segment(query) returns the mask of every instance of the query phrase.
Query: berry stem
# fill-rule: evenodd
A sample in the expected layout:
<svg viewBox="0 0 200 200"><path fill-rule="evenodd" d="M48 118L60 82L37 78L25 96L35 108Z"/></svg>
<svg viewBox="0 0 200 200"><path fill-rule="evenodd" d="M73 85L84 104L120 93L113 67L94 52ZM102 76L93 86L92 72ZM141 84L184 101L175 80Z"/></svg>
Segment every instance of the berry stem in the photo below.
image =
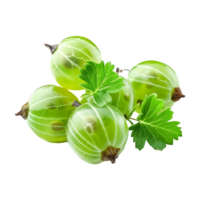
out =
<svg viewBox="0 0 200 200"><path fill-rule="evenodd" d="M45 43L44 45L48 48L49 48L52 54L55 52L58 46L57 44L53 45L50 45Z"/></svg>
<svg viewBox="0 0 200 200"><path fill-rule="evenodd" d="M110 146L104 151L100 153L102 154L101 160L104 161L111 161L112 164L114 164L116 159L118 158L118 154L120 150L120 148L117 148Z"/></svg>
<svg viewBox="0 0 200 200"><path fill-rule="evenodd" d="M137 121L135 118L127 118L129 119Z"/></svg>
<svg viewBox="0 0 200 200"><path fill-rule="evenodd" d="M124 71L131 71L128 69L121 69L117 67L116 69L116 73L119 74L119 72L122 73Z"/></svg>
<svg viewBox="0 0 200 200"><path fill-rule="evenodd" d="M21 110L17 113L14 115L19 116L20 115L22 117L26 120L28 116L29 107L29 103L28 102L22 106Z"/></svg>
<svg viewBox="0 0 200 200"><path fill-rule="evenodd" d="M186 96L184 95L183 95L181 90L180 87L176 87L178 88L174 88L174 91L172 95L172 99L171 100L175 102L179 100L181 99L179 98L183 98Z"/></svg>

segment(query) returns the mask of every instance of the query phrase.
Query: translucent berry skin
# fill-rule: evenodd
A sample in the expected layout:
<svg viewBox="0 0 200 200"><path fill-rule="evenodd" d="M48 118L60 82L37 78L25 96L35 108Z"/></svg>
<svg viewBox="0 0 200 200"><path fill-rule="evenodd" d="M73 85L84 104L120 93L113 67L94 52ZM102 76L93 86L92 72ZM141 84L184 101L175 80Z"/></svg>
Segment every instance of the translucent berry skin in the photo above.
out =
<svg viewBox="0 0 200 200"><path fill-rule="evenodd" d="M93 164L97 164L103 162L102 157L102 152L106 150L108 147L112 147L120 149L117 156L122 152L124 148L127 141L128 133L128 127L125 119L122 113L115 107L111 105L107 105L101 108L97 107L94 103L85 103L76 109L70 117L67 128L67 135L68 143L79 157L83 160L89 163Z"/></svg>
<svg viewBox="0 0 200 200"><path fill-rule="evenodd" d="M73 37L69 37L63 40L62 41L52 55L51 60L51 69L54 76L57 82L63 87L67 89L74 90L81 90L83 89L79 84L84 82L77 76L80 75L80 69L83 68L87 60L93 61L97 63L101 62L101 54L99 50L95 44L93 42L86 38L79 36L75 36Z"/></svg>
<svg viewBox="0 0 200 200"><path fill-rule="evenodd" d="M29 105L28 116L27 120L28 124L35 134L41 138L49 142L56 143L67 142L66 135L66 125L70 115L75 108L72 105L74 100L78 100L77 97L67 90L63 88L57 86L51 85L48 85L41 87L34 91L29 100Z"/></svg>
<svg viewBox="0 0 200 200"><path fill-rule="evenodd" d="M174 70L167 65L161 62L155 61L146 61L140 63L131 69L128 76L128 80L132 85L133 92L135 97L134 104L141 103L144 99L146 95L151 95L149 94L155 93L157 94L159 99L161 99L165 101L164 105L166 106L164 107L173 107L171 106L175 103L171 99L175 88L179 87L179 83L178 78ZM138 107L137 112L140 113L140 107Z"/></svg>
<svg viewBox="0 0 200 200"><path fill-rule="evenodd" d="M123 81L124 85L120 91L119 92L110 94L112 98L112 105L113 105L119 109L124 115L129 116L129 115L132 110L134 106L134 93L132 91L132 87L130 83L125 79Z"/></svg>

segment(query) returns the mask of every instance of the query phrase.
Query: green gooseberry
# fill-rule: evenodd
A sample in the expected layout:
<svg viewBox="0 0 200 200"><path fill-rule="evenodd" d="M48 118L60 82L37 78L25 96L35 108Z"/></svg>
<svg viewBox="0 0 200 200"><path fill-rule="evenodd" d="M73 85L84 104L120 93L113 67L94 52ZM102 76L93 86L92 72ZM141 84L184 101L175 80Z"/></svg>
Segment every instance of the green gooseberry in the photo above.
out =
<svg viewBox="0 0 200 200"><path fill-rule="evenodd" d="M14 115L15 117L19 117L24 120L26 125L30 131L37 138L41 140L50 144L67 144L66 131L66 125L69 117L72 112L77 108L73 106L73 101L78 101L78 98L76 94L55 84L46 84L33 89L26 99L26 101L19 107L19 111L15 112Z"/></svg>

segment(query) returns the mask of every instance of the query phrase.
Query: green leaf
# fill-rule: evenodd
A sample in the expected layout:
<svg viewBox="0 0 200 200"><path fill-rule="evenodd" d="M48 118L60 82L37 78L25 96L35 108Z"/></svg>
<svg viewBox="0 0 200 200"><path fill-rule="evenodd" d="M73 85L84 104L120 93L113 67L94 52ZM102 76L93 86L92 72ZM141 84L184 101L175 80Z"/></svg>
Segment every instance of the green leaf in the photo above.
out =
<svg viewBox="0 0 200 200"><path fill-rule="evenodd" d="M94 102L100 107L104 107L102 106L106 105L106 103L111 103L112 102L112 98L108 93L98 92L96 93L94 93L93 98Z"/></svg>
<svg viewBox="0 0 200 200"><path fill-rule="evenodd" d="M158 150L162 150L166 147L166 143L172 145L174 139L177 140L179 136L182 136L181 128L177 126L181 123L180 122L172 121L168 121L171 120L173 116L173 112L172 112L169 107L168 109L164 109L163 103L165 103L161 100L157 99L157 95L155 94L151 94L150 96L146 97L142 104L141 108L141 112L140 115L138 115L137 119L138 123L128 128L133 131L132 132L131 136L133 137L133 141L134 141L137 149L141 150L144 146L146 140L154 149Z"/></svg>
<svg viewBox="0 0 200 200"><path fill-rule="evenodd" d="M123 81L123 77L120 77L117 73L113 71L114 67L109 61L105 65L103 61L100 63L96 63L92 61L88 61L85 65L85 69L81 69L80 71L81 75L79 75L80 78L86 82L79 85L83 86L87 91L84 97L89 98L87 97L93 96L93 99L96 104L100 107L104 106L107 103L112 101L112 100L111 96L107 93L115 93L121 90L122 86L124 86Z"/></svg>

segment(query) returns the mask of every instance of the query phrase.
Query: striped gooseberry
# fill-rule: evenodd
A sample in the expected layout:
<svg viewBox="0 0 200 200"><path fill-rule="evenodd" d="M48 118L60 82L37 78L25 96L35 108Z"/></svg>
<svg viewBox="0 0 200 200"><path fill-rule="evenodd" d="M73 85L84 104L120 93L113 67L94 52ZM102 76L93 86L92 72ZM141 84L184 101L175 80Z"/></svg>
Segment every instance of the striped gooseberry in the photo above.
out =
<svg viewBox="0 0 200 200"><path fill-rule="evenodd" d="M63 87L67 89L74 90L81 90L84 88L79 85L79 84L84 82L78 76L80 73L80 68L84 68L84 64L89 60L98 63L101 61L101 54L99 50L95 44L87 38L79 36L72 36L74 37L69 37L62 40L60 44L56 45L52 45L44 44L49 48L50 48L52 54L50 63L52 72L57 82Z"/></svg>
<svg viewBox="0 0 200 200"><path fill-rule="evenodd" d="M21 115L25 119L26 119L29 126L36 135L45 140L49 142L56 143L67 142L66 135L66 124L70 115L75 108L72 105L74 100L77 100L77 97L66 89L57 86L51 85L46 85L35 90L31 96L29 100L16 115Z"/></svg>
<svg viewBox="0 0 200 200"><path fill-rule="evenodd" d="M166 108L170 107L177 101L182 97L186 97L182 94L179 84L179 81L177 76L175 72L172 68L165 64L161 62L155 61L145 61L138 64L130 70L129 74L128 75L128 79L132 86L133 91L135 98L134 103L135 105L139 103L140 104L142 103L146 95L149 95L153 93L156 93L158 98L164 100L164 105ZM141 108L142 107L138 107L136 111L139 113Z"/></svg>
<svg viewBox="0 0 200 200"><path fill-rule="evenodd" d="M87 162L92 164L96 164L100 163L104 161L110 161L114 163L116 159L123 150L127 141L128 133L128 128L126 120L121 112L117 108L113 106L108 104L101 108L97 106L93 103L85 103L78 107L71 115L68 121L67 130L67 139L69 144L78 156L83 160Z"/></svg>

